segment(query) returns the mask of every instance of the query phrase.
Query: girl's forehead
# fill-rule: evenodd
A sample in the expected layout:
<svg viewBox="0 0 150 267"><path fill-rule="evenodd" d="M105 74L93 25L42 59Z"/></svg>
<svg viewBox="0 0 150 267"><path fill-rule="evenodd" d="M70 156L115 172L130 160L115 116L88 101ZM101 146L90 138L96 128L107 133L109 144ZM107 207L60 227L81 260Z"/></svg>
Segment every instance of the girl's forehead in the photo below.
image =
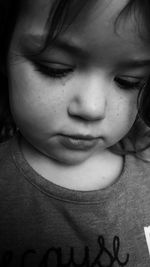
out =
<svg viewBox="0 0 150 267"><path fill-rule="evenodd" d="M72 19L72 13L76 7L75 4L78 5L79 0L72 0L69 11L67 15L71 21L71 27L69 27L69 31L78 31L78 30L83 32L83 34L89 32L89 28L94 31L95 28L102 32L104 26L109 32L109 28L115 30L116 21L119 16L121 12L125 8L129 1L130 0L98 0L88 1L83 7L77 15L75 19ZM20 18L18 21L18 25L21 25L22 31L24 27L24 29L28 31L36 31L37 28L46 30L45 29L46 24L49 17L52 6L57 0L28 0L24 1ZM133 17L131 13L125 20L123 19L119 20L119 24L116 25L118 33L120 28L122 32L122 27L124 27L124 35L130 31L130 33L135 35L135 31L138 27L136 21Z"/></svg>
<svg viewBox="0 0 150 267"><path fill-rule="evenodd" d="M80 4L82 7L80 11L74 19L74 15L75 13L74 10L77 9L77 5L78 7L80 1L78 0L71 0L69 6L69 12L67 12L68 20L70 20L71 21L73 25L88 27L94 23L97 20L99 24L101 21L105 21L106 24L113 24L113 23L119 14L124 8L128 2L128 0L98 0L88 1L90 0L85 1L83 6ZM42 27L46 25L47 20L49 17L52 6L55 4L57 0L26 0L28 1L23 1L22 10L19 22L21 21L28 28L33 27L38 25ZM57 1L58 2L64 2L60 0L61 1ZM99 20L96 19L99 18Z"/></svg>
<svg viewBox="0 0 150 267"><path fill-rule="evenodd" d="M31 13L35 15L37 14L35 13L39 14L43 12L45 12L45 10L51 6L55 0L31 0L33 1L29 0L23 0L22 3L22 12L23 12L27 15Z"/></svg>
<svg viewBox="0 0 150 267"><path fill-rule="evenodd" d="M115 23L122 10L127 6L128 0L97 0L89 1L87 0L87 4L81 10L77 17L72 21L72 23L67 30L64 35L66 35L68 39L76 39L76 41L82 42L87 44L98 44L98 46L102 43L106 44L111 42L112 46L117 48L118 40L124 44L124 42L130 42L131 46L137 44L136 47L143 47L143 42L139 35L138 29L135 18L132 14L125 19L119 20L119 24L117 26L117 31L115 34ZM49 17L50 11L53 4L56 0L27 0L26 5L24 11L24 17L23 15L18 23L21 33L25 32L30 34L41 35L45 32L45 26ZM101 41L97 42L99 34ZM78 4L78 0L71 2ZM68 16L72 16L69 13ZM73 10L74 5L72 5Z"/></svg>
<svg viewBox="0 0 150 267"><path fill-rule="evenodd" d="M118 11L119 13L123 7L127 4L129 0L97 0L89 1L91 0L83 1L83 6L80 2L80 0L71 0L67 2L70 4L65 6L68 7L69 5L69 11L67 15L71 17L73 13L76 8L77 10L79 5L81 8L80 13L78 17L82 18L84 17L93 15L94 16L102 16L100 15L107 11L105 10L109 10L108 12L114 13L114 14ZM63 6L64 6L63 1L53 0L26 0L22 0L22 10L21 15L23 14L28 17L36 18L37 20L48 15L50 10L53 5L53 3L56 7L58 2L59 3Z"/></svg>
<svg viewBox="0 0 150 267"><path fill-rule="evenodd" d="M19 23L20 21L28 24L27 21L29 21L29 23L34 25L35 24L44 23L48 18L49 12L54 1L52 0L27 0L23 0L22 3L21 9Z"/></svg>

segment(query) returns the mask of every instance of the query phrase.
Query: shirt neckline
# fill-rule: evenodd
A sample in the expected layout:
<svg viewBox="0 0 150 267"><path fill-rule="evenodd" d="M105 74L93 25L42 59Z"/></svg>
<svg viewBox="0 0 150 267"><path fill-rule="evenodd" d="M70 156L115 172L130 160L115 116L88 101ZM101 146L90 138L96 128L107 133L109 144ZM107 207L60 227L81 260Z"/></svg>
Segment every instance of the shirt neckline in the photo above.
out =
<svg viewBox="0 0 150 267"><path fill-rule="evenodd" d="M21 150L19 134L12 139L11 152L12 157L15 164L20 174L22 174L22 177L26 179L29 183L33 185L35 189L40 191L47 196L61 201L70 202L74 202L80 204L94 204L107 201L107 199L114 197L116 198L120 196L124 190L129 176L129 164L130 158L129 160L130 155L126 155L124 161L124 167L120 176L113 184L106 188L97 190L89 191L81 191L64 188L64 187L57 185L43 177L39 174L32 168L24 157L23 153Z"/></svg>

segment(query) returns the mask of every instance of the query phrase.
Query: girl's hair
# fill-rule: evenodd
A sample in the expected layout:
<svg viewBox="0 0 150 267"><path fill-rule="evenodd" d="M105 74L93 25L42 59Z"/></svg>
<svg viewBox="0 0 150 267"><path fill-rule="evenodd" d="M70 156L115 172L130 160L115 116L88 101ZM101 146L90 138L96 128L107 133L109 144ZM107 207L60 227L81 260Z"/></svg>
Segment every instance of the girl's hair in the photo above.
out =
<svg viewBox="0 0 150 267"><path fill-rule="evenodd" d="M11 115L9 108L8 86L7 71L7 55L11 39L19 16L23 14L26 10L28 8L29 0L0 0L0 34L1 38L0 47L0 81L1 85L0 92L0 106L3 108L0 108L0 142L8 138L16 131L16 126ZM67 29L74 21L79 15L81 11L86 5L88 9L92 5L101 0L95 0L91 1L87 0L53 0L52 5L50 9L48 19L46 25L45 24L47 35L44 44L38 52L41 53L62 31ZM143 41L148 42L150 41L150 0L129 0L128 3L118 16L114 25L114 29L117 29L119 23L127 18L132 14L134 14L137 25L139 32L139 34ZM139 137L145 138L149 137L149 132L147 126L150 126L150 80L150 76L147 82L139 93L138 102L138 115L133 127L127 137L127 138L131 140L134 145L134 149L131 151L137 151L136 144ZM143 30L143 24L144 26L144 33Z"/></svg>

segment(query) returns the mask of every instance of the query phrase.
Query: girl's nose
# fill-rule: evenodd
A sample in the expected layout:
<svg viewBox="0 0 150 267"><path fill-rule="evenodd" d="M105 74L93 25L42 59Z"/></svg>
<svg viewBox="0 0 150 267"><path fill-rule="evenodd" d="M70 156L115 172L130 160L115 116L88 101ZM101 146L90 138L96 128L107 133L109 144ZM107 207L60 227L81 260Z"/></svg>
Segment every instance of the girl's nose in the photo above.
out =
<svg viewBox="0 0 150 267"><path fill-rule="evenodd" d="M107 102L107 98L105 90L106 89L106 85L104 81L99 78L93 77L91 78L93 79L88 79L84 82L80 80L81 84L78 83L78 85L69 104L68 109L68 114L71 116L85 120L89 121L93 121L102 120L105 116Z"/></svg>

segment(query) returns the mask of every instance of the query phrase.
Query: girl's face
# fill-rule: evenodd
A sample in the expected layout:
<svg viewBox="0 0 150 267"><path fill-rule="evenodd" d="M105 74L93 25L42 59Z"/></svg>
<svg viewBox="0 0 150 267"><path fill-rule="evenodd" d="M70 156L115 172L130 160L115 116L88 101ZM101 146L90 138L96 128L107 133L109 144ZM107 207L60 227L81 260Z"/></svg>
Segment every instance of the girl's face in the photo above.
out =
<svg viewBox="0 0 150 267"><path fill-rule="evenodd" d="M134 18L130 16L128 19L121 19L116 32L114 24L119 13L127 3L125 0L97 1L94 7L86 8L82 11L76 20L65 32L61 33L53 45L48 47L42 54L32 57L23 55L28 55L34 51L41 44L50 5L47 0L38 0L31 3L26 10L26 12L18 21L11 43L8 58L10 89L10 100L12 112L19 128L24 137L39 153L47 155L50 159L54 159L59 162L72 165L79 164L92 157L107 150L113 145L123 138L130 130L136 118L137 112L137 98L139 90L143 84L149 73L150 49L144 43L140 37L136 28Z"/></svg>

